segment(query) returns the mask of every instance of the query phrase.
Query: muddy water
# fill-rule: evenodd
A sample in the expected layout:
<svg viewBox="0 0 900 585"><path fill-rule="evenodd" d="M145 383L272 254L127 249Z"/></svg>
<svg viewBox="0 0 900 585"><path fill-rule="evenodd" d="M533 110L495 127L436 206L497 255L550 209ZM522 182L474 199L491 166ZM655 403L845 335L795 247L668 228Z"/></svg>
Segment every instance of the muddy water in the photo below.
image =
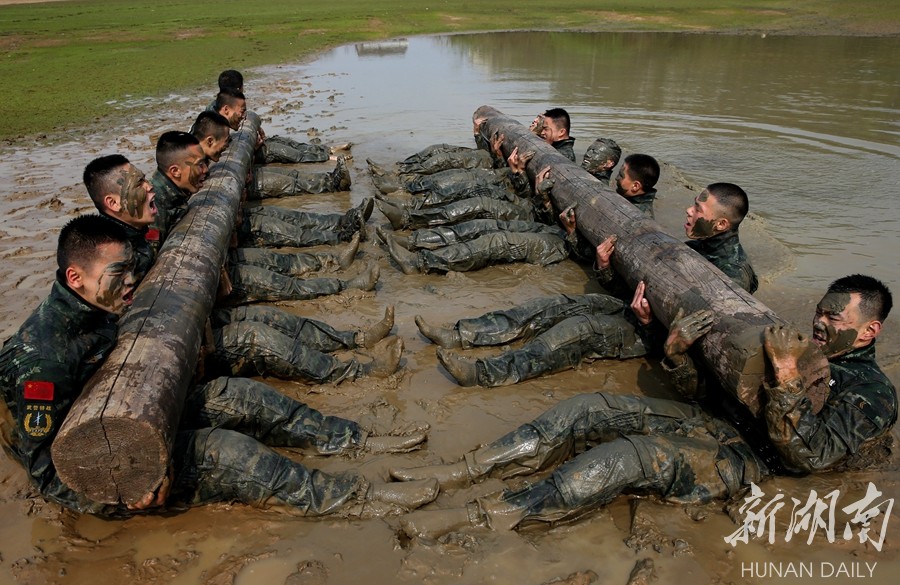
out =
<svg viewBox="0 0 900 585"><path fill-rule="evenodd" d="M478 105L490 104L525 122L547 106L562 105L571 111L579 155L596 135L613 136L630 152L645 151L666 162L656 216L669 232L680 234L684 208L702 184L716 180L736 181L750 192L753 215L741 229L763 283L757 296L785 317L805 326L822 288L832 278L854 270L873 272L898 290L900 271L894 258L900 217L889 198L899 180L897 40L650 35L583 35L546 33L422 38L339 48L308 64L292 64L247 73L250 105L264 116L268 133L321 137L327 142L354 141L353 187L349 194L291 199L278 203L313 210L343 209L374 193L363 164L367 157L386 164L434 142L470 143L470 115ZM305 520L281 511L221 505L116 523L71 515L34 497L16 463L0 456L0 582L49 583L105 583L461 583L538 583L590 569L605 583L625 583L636 559L653 559L660 582L777 583L750 575L751 562L807 563L819 573L823 563L879 563L870 582L888 583L899 568L896 516L888 524L888 540L881 552L853 541L797 538L785 544L786 510L778 516L781 533L770 546L763 538L733 549L722 539L737 528L718 505L689 510L648 501L639 502L639 516L651 519L628 544L631 510L626 498L574 524L509 533L466 532L443 542L407 542L396 537L394 520ZM532 418L562 398L591 390L669 396L664 374L656 364L643 360L596 364L513 387L483 391L457 388L437 364L433 349L416 332L413 315L447 322L544 294L595 290L582 269L569 262L547 268L511 266L448 276L402 276L371 241L364 246L361 260L375 260L383 267L379 290L283 305L288 309L347 329L373 322L389 302L397 304L397 332L406 342L404 373L382 382L313 387L281 382L277 387L329 413L359 419L376 430L418 419L433 425L428 449L411 455L346 459L294 454L312 466L333 471L356 468L372 479L384 478L390 465L448 461ZM79 183L82 166L99 154L122 152L144 171L152 170L151 135L188 126L212 91L122 103L122 118L71 132L49 146L36 139L4 147L0 178L0 269L1 333L9 335L46 293L51 278L56 232L69 217L92 208ZM778 490L804 501L812 489L821 495L839 489L843 506L859 498L870 480L890 497L899 496L896 456L885 470L772 481L763 486L770 498ZM893 316L879 345L880 360L895 383L900 382L900 331ZM449 507L503 486L490 479L474 488L444 493L434 507ZM371 224L385 221L376 211Z"/></svg>

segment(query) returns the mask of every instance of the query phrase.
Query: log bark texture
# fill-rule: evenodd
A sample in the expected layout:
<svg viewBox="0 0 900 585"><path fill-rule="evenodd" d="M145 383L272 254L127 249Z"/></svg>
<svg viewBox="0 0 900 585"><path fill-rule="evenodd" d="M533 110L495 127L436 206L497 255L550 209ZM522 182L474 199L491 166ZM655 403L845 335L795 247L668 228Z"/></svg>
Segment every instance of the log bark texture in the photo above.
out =
<svg viewBox="0 0 900 585"><path fill-rule="evenodd" d="M205 325L215 300L220 271L226 256L256 142L259 119L252 111L218 164L213 165L204 188L190 199L188 212L166 240L155 263L135 293L132 306L120 322L118 341L109 358L91 379L71 409L52 446L52 457L58 473L63 482L93 501L109 504L132 503L158 487L165 477L187 390L193 381Z"/></svg>
<svg viewBox="0 0 900 585"><path fill-rule="evenodd" d="M617 235L616 250L612 258L614 269L632 290L642 280L646 285L646 296L656 317L668 328L680 308L687 314L702 309L712 310L716 316L712 331L696 343L692 351L718 379L722 388L736 396L755 415L760 414L763 383L766 379L768 366L763 347L763 332L767 326L788 324L766 306L737 285L708 261L681 241L663 232L661 226L647 217L623 197L562 155L518 122L489 106L483 106L474 113L474 119L486 118L481 133L486 136L497 134L504 136L503 151L507 157L516 146L520 152L534 151L535 155L525 168L533 184L535 175L549 165L554 185L550 196L559 211L577 203L576 218L578 230L595 246L611 235ZM827 395L827 382L830 378L828 362L812 342L801 362L801 373L810 396L818 411Z"/></svg>

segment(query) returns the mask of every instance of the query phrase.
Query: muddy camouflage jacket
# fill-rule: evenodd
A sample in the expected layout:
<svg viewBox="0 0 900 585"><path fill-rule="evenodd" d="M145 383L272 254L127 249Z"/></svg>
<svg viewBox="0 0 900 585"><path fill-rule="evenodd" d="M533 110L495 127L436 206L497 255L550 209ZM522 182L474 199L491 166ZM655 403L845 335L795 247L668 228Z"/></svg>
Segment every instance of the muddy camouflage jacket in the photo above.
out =
<svg viewBox="0 0 900 585"><path fill-rule="evenodd" d="M65 503L72 496L69 490L59 481L51 458L50 447L73 402L80 394L86 382L105 360L115 344L117 328L115 315L91 306L64 285L58 276L49 295L26 320L15 335L6 341L0 354L0 384L3 396L14 420L11 449L14 455L24 466L40 491L50 498Z"/></svg>
<svg viewBox="0 0 900 585"><path fill-rule="evenodd" d="M174 227L186 213L189 196L178 187L163 173L157 169L150 179L155 193L155 202L158 212L154 222L150 229L156 230L157 240L149 240L154 253L158 254L159 249L171 232Z"/></svg>
<svg viewBox="0 0 900 585"><path fill-rule="evenodd" d="M575 139L571 137L566 139L554 142L551 146L557 150L561 154L569 159L574 163L576 159L574 151L574 145Z"/></svg>
<svg viewBox="0 0 900 585"><path fill-rule="evenodd" d="M805 473L840 466L859 469L880 461L866 450L887 434L896 421L898 407L896 389L875 362L875 348L872 344L830 360L829 395L821 411L816 415L799 379L774 387L764 388L769 397L764 412L764 420L749 420L745 410L730 404L711 404L714 410L720 411L735 424L747 440L767 463L783 471ZM698 381L698 372L689 356L683 365L673 368L664 360L663 365L670 375L674 387L686 398L701 398L705 393L703 380Z"/></svg>
<svg viewBox="0 0 900 585"><path fill-rule="evenodd" d="M627 200L641 211L646 216L655 220L655 216L653 206L654 201L657 195L657 189L651 189L643 194L632 197L628 197Z"/></svg>
<svg viewBox="0 0 900 585"><path fill-rule="evenodd" d="M700 240L687 240L686 245L696 251L718 268L737 284L752 295L758 288L758 280L747 255L740 242L737 230L730 230L709 238Z"/></svg>
<svg viewBox="0 0 900 585"><path fill-rule="evenodd" d="M769 438L781 455L782 463L791 471L807 472L825 469L863 452L868 445L887 433L897 420L897 391L875 361L875 344L857 349L829 361L831 378L828 398L821 411L816 415L798 379L766 390L769 398L765 411ZM872 461L860 461L864 465Z"/></svg>

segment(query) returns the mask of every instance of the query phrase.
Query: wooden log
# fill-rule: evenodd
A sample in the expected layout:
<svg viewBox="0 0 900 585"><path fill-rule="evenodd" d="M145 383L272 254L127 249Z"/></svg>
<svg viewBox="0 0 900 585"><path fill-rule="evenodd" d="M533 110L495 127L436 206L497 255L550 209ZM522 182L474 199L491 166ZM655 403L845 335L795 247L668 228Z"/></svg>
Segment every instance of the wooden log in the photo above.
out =
<svg viewBox="0 0 900 585"><path fill-rule="evenodd" d="M166 240L155 263L135 293L132 307L121 320L117 344L108 359L91 379L73 405L52 446L52 458L61 479L73 489L93 501L107 504L132 503L159 486L165 475L188 387L193 382L204 328L214 302L218 284L256 142L259 117L248 112L248 119L218 164L214 164L204 188L190 199L188 212Z"/></svg>
<svg viewBox="0 0 900 585"><path fill-rule="evenodd" d="M765 327L787 324L762 303L730 280L726 275L681 241L663 232L661 227L609 187L569 160L518 122L489 106L481 106L473 117L486 119L482 133L488 137L498 133L504 136L503 151L508 156L516 146L520 152L534 151L535 155L525 168L533 184L536 173L549 166L554 185L550 196L558 210L577 203L576 219L579 231L595 246L612 234L617 236L616 251L612 259L614 268L632 289L642 280L646 285L646 296L656 317L668 328L680 307L687 314L700 309L710 309L717 315L712 330L697 343L692 355L698 355L719 381L722 388L736 396L755 415L760 414L762 393L768 365L762 344ZM827 383L830 377L828 362L812 342L801 362L801 373L817 411L827 395Z"/></svg>

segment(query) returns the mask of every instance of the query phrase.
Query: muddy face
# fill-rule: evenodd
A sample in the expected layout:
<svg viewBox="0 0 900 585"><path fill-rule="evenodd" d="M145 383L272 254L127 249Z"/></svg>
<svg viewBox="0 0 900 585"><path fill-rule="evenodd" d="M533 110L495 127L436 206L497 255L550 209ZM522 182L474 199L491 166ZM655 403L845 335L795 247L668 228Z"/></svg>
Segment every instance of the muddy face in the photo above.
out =
<svg viewBox="0 0 900 585"><path fill-rule="evenodd" d="M79 293L85 301L96 307L118 315L122 314L131 303L134 286L134 281L132 272L134 267L134 255L130 244L112 243L102 244L98 249L98 254L88 266L81 267L82 287Z"/></svg>
<svg viewBox="0 0 900 585"><path fill-rule="evenodd" d="M826 357L837 357L863 344L859 339L864 327L859 309L860 298L858 294L844 293L827 293L817 305L815 317L813 323L813 342L818 345Z"/></svg>
<svg viewBox="0 0 900 585"><path fill-rule="evenodd" d="M539 135L546 142L551 145L555 142L562 139L565 133L564 129L558 126L556 122L552 119L547 117L542 117L544 123Z"/></svg>
<svg viewBox="0 0 900 585"><path fill-rule="evenodd" d="M642 192L639 181L637 181L632 177L628 163L625 163L616 178L616 192L623 197L632 197L641 194Z"/></svg>
<svg viewBox="0 0 900 585"><path fill-rule="evenodd" d="M146 179L145 175L132 165L128 165L124 170L121 176L117 181L122 211L137 224L142 227L151 224L157 212L155 204L155 196L152 185Z"/></svg>
<svg viewBox="0 0 900 585"><path fill-rule="evenodd" d="M704 189L695 199L694 204L686 209L687 220L684 225L685 233L688 238L697 240L709 238L724 230L718 225L721 218L715 197L711 196L708 191Z"/></svg>
<svg viewBox="0 0 900 585"><path fill-rule="evenodd" d="M199 144L187 149L184 160L181 164L181 176L175 181L176 185L187 193L192 194L196 193L202 188L208 173L208 165L207 158Z"/></svg>
<svg viewBox="0 0 900 585"><path fill-rule="evenodd" d="M246 100L238 100L234 106L225 106L220 113L227 119L232 130L240 130L241 122L244 120L246 112Z"/></svg>
<svg viewBox="0 0 900 585"><path fill-rule="evenodd" d="M210 136L202 141L201 144L205 154L210 161L215 162L219 161L223 152L227 148L231 141L230 135L226 132L223 136L218 138Z"/></svg>

